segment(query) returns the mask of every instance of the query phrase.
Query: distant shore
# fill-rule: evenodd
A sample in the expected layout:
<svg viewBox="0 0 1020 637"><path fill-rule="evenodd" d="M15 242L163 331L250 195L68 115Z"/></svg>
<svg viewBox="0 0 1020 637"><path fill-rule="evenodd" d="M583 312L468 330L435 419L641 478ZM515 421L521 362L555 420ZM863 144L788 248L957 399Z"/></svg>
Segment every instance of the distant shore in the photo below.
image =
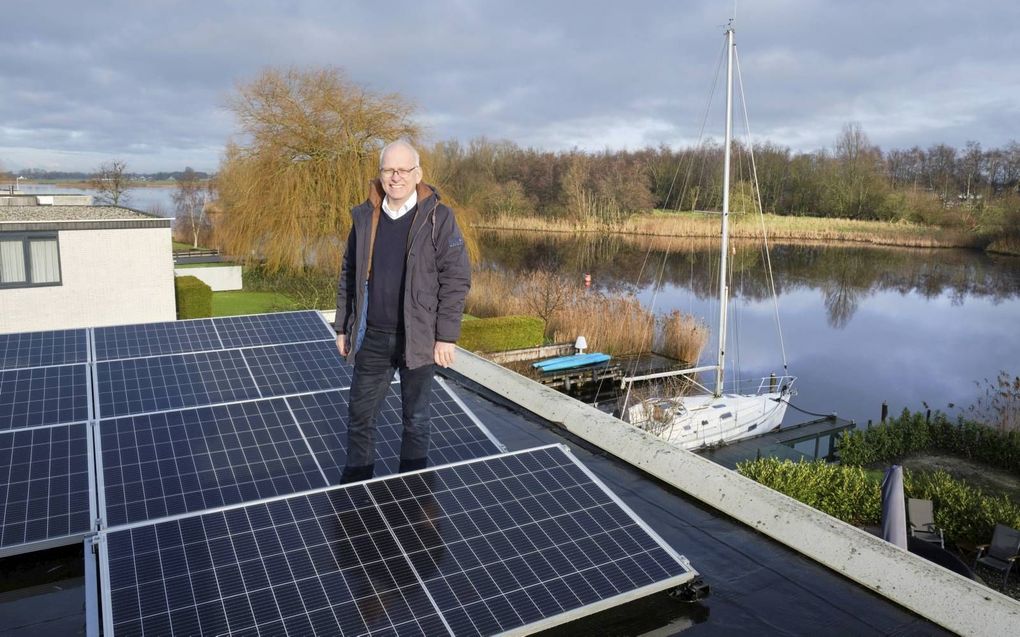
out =
<svg viewBox="0 0 1020 637"><path fill-rule="evenodd" d="M1020 249L999 249L994 245L988 246L977 236L969 232L905 222L871 221L822 217L764 215L764 224L771 242L840 242L916 248L965 248L1020 255ZM611 226L594 222L582 223L573 220L532 217L505 217L476 221L472 226L484 230L534 231L568 233L609 233L625 235L697 238L719 237L720 222L718 213L667 212L657 210L634 215ZM731 215L730 236L736 239L761 239L762 222L757 216Z"/></svg>
<svg viewBox="0 0 1020 637"><path fill-rule="evenodd" d="M88 181L60 180L54 179L32 180L25 179L20 182L21 185L47 185L79 189L88 189L92 188L92 184ZM131 181L127 182L127 188L163 188L176 186L176 182L169 180L162 180L158 181Z"/></svg>

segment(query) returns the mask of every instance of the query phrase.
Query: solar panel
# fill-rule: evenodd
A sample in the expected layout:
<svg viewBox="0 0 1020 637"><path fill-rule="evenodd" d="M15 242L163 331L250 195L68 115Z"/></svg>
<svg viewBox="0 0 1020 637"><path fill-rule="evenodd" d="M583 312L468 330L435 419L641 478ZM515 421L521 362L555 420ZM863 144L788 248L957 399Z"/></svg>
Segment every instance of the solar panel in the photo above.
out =
<svg viewBox="0 0 1020 637"><path fill-rule="evenodd" d="M286 398L330 484L338 484L346 459L349 390L341 390ZM496 454L503 449L485 428L475 422L455 400L445 387L436 387L432 397L432 435L429 454L429 464L434 466ZM380 476L396 473L398 468L402 426L399 385L392 385L385 399L376 423L376 456L375 475Z"/></svg>
<svg viewBox="0 0 1020 637"><path fill-rule="evenodd" d="M208 319L191 320L95 328L94 332L96 359L102 361L222 349L221 344L212 320Z"/></svg>
<svg viewBox="0 0 1020 637"><path fill-rule="evenodd" d="M83 421L89 418L88 400L89 396L87 364L81 364L0 371L0 430L5 430Z"/></svg>
<svg viewBox="0 0 1020 637"><path fill-rule="evenodd" d="M350 387L352 367L341 357L333 340L290 344L241 350L262 395L272 396Z"/></svg>
<svg viewBox="0 0 1020 637"><path fill-rule="evenodd" d="M220 351L96 363L100 417L104 418L237 401L261 397L240 350Z"/></svg>
<svg viewBox="0 0 1020 637"><path fill-rule="evenodd" d="M105 523L111 526L248 501L325 486L326 483L283 399L272 399L106 420L100 424L101 482L104 496L100 503L101 510L105 510Z"/></svg>
<svg viewBox="0 0 1020 637"><path fill-rule="evenodd" d="M225 317L214 319L216 327L225 348L244 347L321 340L335 340L335 333L326 323L318 311L307 311L275 313L245 316Z"/></svg>
<svg viewBox="0 0 1020 637"><path fill-rule="evenodd" d="M99 536L101 572L110 589L103 594L105 634L167 635L171 628L186 634L317 634L481 635L546 628L587 612L681 584L695 576L687 561L667 546L561 446L516 453L372 481L103 532Z"/></svg>
<svg viewBox="0 0 1020 637"><path fill-rule="evenodd" d="M90 531L92 522L90 489L91 481L88 457L87 424L78 424L0 432L0 552L0 556L76 541Z"/></svg>
<svg viewBox="0 0 1020 637"><path fill-rule="evenodd" d="M0 334L0 370L70 364L87 362L87 331L82 329L26 333Z"/></svg>

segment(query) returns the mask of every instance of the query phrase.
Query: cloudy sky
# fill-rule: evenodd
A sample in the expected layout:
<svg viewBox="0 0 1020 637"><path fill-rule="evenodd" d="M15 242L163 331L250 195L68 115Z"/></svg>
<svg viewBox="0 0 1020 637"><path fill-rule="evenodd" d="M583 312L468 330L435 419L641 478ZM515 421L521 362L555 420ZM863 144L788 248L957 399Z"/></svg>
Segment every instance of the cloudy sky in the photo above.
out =
<svg viewBox="0 0 1020 637"><path fill-rule="evenodd" d="M432 140L487 137L550 150L622 148L683 144L697 139L722 48L723 26L734 11L733 0L426 0L371 2L346 0L126 1L37 0L3 3L0 43L0 165L8 169L90 170L105 160L124 159L130 171L215 170L235 123L223 104L235 87L268 66L339 66L355 81L379 92L399 92L416 105L416 117ZM737 4L737 39L752 135L803 151L831 147L843 124L855 120L883 149L976 140L989 149L1020 138L1020 4L1012 0L744 0Z"/></svg>

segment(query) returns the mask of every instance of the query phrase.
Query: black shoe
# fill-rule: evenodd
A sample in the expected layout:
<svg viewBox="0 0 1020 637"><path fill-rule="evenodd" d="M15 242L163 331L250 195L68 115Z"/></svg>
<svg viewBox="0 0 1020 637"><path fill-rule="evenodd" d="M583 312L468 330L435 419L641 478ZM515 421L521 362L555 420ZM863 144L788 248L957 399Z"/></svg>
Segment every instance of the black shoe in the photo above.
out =
<svg viewBox="0 0 1020 637"><path fill-rule="evenodd" d="M421 458L419 459L401 459L399 465L398 472L402 473L420 470L426 468L428 463L428 458Z"/></svg>
<svg viewBox="0 0 1020 637"><path fill-rule="evenodd" d="M371 479L374 475L374 464L369 465L355 466L346 466L343 471L340 480L340 484L345 484L363 481Z"/></svg>

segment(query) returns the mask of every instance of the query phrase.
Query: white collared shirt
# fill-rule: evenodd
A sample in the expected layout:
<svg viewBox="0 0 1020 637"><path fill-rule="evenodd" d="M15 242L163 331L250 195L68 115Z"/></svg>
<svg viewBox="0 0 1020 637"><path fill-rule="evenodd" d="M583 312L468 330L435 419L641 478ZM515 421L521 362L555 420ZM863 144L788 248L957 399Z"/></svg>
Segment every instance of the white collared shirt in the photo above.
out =
<svg viewBox="0 0 1020 637"><path fill-rule="evenodd" d="M416 190L415 190L399 209L395 211L390 208L388 196L384 197L382 205L382 209L388 217L394 220L398 219L411 210L416 205L418 200Z"/></svg>

